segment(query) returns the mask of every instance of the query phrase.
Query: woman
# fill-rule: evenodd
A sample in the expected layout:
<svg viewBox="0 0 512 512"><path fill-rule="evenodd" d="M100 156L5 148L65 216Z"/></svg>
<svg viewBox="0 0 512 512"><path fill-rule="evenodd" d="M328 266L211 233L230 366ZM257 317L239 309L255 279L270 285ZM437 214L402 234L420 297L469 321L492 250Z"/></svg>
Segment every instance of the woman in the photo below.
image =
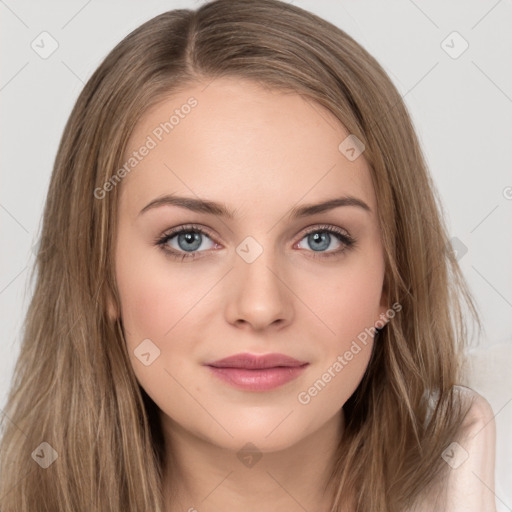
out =
<svg viewBox="0 0 512 512"><path fill-rule="evenodd" d="M127 36L109 55L87 83L72 112L59 148L46 204L35 288L6 415L1 451L0 507L3 512L49 510L147 511L288 510L348 511L493 510L494 424L492 410L483 398L460 384L465 335L459 292L479 320L448 240L447 233L410 118L396 89L378 63L342 30L300 8L274 0L216 0L194 11L174 10L155 17Z"/></svg>

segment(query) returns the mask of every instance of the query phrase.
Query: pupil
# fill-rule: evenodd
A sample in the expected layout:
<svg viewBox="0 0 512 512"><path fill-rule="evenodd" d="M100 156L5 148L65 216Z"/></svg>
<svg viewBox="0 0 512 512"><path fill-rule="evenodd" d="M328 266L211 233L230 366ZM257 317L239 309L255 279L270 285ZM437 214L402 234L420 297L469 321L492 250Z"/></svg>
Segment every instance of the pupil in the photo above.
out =
<svg viewBox="0 0 512 512"><path fill-rule="evenodd" d="M178 237L178 242L181 249L188 251L197 249L201 244L200 239L200 234L198 233L189 232L182 234ZM182 242L186 246L184 247L182 246Z"/></svg>
<svg viewBox="0 0 512 512"><path fill-rule="evenodd" d="M317 246L318 247L316 248L327 249L329 245L330 237L328 233L322 232L324 233L316 233L312 235L311 236L313 240Z"/></svg>

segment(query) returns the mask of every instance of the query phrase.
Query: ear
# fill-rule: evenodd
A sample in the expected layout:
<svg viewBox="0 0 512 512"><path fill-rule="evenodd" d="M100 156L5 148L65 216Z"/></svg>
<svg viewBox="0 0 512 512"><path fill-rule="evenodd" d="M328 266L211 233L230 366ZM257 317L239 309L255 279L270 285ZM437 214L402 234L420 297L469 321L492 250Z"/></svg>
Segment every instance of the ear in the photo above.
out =
<svg viewBox="0 0 512 512"><path fill-rule="evenodd" d="M117 307L117 302L113 296L110 290L108 290L107 295L107 312L109 319L113 322L114 322L118 319L120 315L118 305Z"/></svg>

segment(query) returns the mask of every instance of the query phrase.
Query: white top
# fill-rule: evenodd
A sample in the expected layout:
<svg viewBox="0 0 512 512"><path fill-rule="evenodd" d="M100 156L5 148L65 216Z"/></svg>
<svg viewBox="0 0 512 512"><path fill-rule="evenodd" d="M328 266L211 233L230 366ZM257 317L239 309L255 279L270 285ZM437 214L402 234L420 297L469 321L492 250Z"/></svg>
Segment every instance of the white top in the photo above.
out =
<svg viewBox="0 0 512 512"><path fill-rule="evenodd" d="M494 485L496 430L493 410L488 402L480 395L470 388L459 386L455 386L456 391L469 399L474 398L474 402L463 423L463 429L467 428L467 432L464 437L446 447L441 456L451 468L448 475L447 490L432 496L409 512L496 512L496 498L494 492Z"/></svg>

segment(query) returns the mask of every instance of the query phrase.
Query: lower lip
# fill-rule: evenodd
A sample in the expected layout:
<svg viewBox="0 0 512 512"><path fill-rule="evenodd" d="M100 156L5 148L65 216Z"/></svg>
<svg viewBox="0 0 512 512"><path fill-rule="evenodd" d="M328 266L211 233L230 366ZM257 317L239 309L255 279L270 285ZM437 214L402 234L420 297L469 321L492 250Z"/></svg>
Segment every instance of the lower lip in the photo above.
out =
<svg viewBox="0 0 512 512"><path fill-rule="evenodd" d="M250 391L267 391L278 387L297 378L305 369L308 365L308 363L304 365L295 367L278 367L272 368L251 370L238 368L221 368L209 366L210 369L215 376L237 388Z"/></svg>

